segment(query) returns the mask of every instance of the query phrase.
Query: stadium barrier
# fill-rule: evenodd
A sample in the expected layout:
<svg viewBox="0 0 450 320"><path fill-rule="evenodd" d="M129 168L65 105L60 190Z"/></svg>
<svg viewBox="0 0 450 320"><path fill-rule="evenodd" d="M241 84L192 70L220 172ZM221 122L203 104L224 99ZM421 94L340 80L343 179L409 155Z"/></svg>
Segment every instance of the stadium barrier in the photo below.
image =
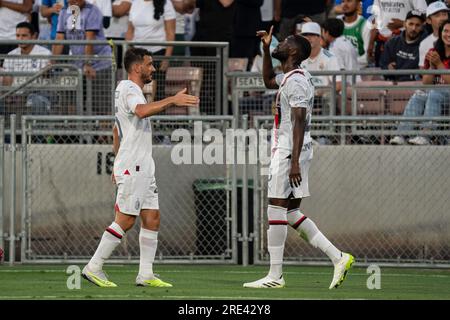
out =
<svg viewBox="0 0 450 320"><path fill-rule="evenodd" d="M309 173L309 184L311 196L302 201L301 211L315 222L324 234L339 248L356 256L359 263L366 264L374 263L394 266L399 265L430 267L448 267L450 260L450 200L447 193L450 188L450 145L400 146L374 144L364 145L352 143L351 139L343 139L348 143L333 145L320 145L314 140L314 156ZM268 163L259 163L248 167L249 176L242 178L252 180L254 211L249 213L249 219L254 218L249 230L249 246L253 245L253 263L267 263L269 259L266 246L266 231L268 227L266 219ZM354 126L370 126L380 128L369 133L378 136L396 134L397 116L319 116L314 118L311 130L313 138L319 137L317 129L325 126L344 127L346 133ZM306 243L293 229L289 228L285 251L285 262L291 264L310 264L331 263L322 252ZM433 118L411 117L407 120L413 122L433 121L440 127L435 134L450 137L450 116ZM271 130L273 118L269 116L257 116L253 118L254 128ZM259 153L270 155L269 145L258 140ZM243 204L247 201L243 196ZM421 132L416 128L416 134ZM266 142L268 137L262 137Z"/></svg>
<svg viewBox="0 0 450 320"><path fill-rule="evenodd" d="M153 59L157 70L153 75L152 86L146 86L144 91L149 101L171 95L186 87L189 93L201 96L200 109L191 110L171 108L165 112L168 114L219 115L227 113L227 97L221 93L226 92L228 83L225 74L228 67L228 43L218 42L133 42L121 41L51 40L8 41L0 40L0 44L17 44L30 43L50 48L54 45L109 45L114 53L110 56L62 55L35 55L31 56L17 55L0 55L0 60L7 59L13 64L19 63L25 60L32 60L31 65L41 61L51 64L38 72L22 71L7 71L0 69L0 113L5 116L7 128L10 114L22 115L109 115L114 112L113 100L116 83L128 77L123 67L124 52L131 46L173 46L184 51L198 49L205 51L205 55L173 55L169 57L155 55ZM87 61L92 62L100 61L108 66L96 73L94 78L85 77L80 67ZM158 69L163 61L168 61L169 67L165 72ZM12 77L13 81L11 85L2 84L5 77Z"/></svg>

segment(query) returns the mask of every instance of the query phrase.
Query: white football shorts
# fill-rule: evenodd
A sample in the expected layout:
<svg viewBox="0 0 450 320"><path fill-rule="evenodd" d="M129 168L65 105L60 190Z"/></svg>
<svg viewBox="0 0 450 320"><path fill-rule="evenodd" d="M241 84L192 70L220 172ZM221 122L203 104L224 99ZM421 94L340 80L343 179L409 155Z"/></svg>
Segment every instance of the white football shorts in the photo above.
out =
<svg viewBox="0 0 450 320"><path fill-rule="evenodd" d="M142 209L152 209L159 210L158 191L155 177L150 177L134 172L130 175L126 175L116 176L117 192L115 210L125 214L139 216Z"/></svg>
<svg viewBox="0 0 450 320"><path fill-rule="evenodd" d="M313 154L312 147L312 143L308 146L304 146L301 152L300 165L302 181L299 187L291 187L289 181L289 176L291 168L291 151L283 149L277 149L272 156L269 170L268 185L268 198L282 199L295 198L302 198L310 196L308 181L308 174Z"/></svg>

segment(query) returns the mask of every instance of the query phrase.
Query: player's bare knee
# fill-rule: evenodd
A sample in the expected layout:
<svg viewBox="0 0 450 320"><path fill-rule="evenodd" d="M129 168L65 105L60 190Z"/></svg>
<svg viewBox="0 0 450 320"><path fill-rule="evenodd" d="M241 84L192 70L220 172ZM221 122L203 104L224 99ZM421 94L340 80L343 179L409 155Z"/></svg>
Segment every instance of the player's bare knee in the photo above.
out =
<svg viewBox="0 0 450 320"><path fill-rule="evenodd" d="M117 211L115 221L125 232L131 229L134 225L136 218L135 216L128 215L118 212Z"/></svg>
<svg viewBox="0 0 450 320"><path fill-rule="evenodd" d="M160 214L159 210L142 210L141 215L141 223L143 228L146 229L154 231L158 231L159 230L160 222Z"/></svg>

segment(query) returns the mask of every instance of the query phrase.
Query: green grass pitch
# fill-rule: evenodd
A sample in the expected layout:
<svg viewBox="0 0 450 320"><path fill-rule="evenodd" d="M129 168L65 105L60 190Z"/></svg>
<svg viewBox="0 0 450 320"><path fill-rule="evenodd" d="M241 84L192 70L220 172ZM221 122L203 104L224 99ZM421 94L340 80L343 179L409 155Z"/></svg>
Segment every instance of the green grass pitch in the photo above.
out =
<svg viewBox="0 0 450 320"><path fill-rule="evenodd" d="M99 288L81 278L81 289L68 290L67 285L68 276L65 265L22 265L11 267L4 265L0 266L0 300L13 299L166 299L174 300L181 299L191 300L204 299L230 300L251 299L406 299L450 299L450 270L434 269L381 268L381 289L368 290L366 283L369 276L364 268L355 266L351 270L346 280L341 287L335 290L328 289L332 276L332 267L284 266L284 275L287 287L280 289L250 289L241 287L244 282L256 280L265 275L267 271L268 266L192 265L176 265L156 264L153 269L164 280L172 283L174 288L151 288L135 287L134 282L138 269L138 265L106 265L105 269L111 280L118 284L118 288Z"/></svg>

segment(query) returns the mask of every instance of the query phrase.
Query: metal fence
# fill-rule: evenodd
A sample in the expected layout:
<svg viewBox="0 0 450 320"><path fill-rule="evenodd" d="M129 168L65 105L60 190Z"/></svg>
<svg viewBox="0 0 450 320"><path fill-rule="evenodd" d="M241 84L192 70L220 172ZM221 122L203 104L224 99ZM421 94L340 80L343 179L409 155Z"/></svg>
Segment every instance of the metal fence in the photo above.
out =
<svg viewBox="0 0 450 320"><path fill-rule="evenodd" d="M17 206L11 205L10 233L19 241L10 241L10 260L32 263L85 261L94 253L104 229L114 218L115 187L110 180L114 158L110 143L104 144L111 139L112 117L82 117L28 116L22 118L22 134L17 179L10 182L18 197ZM205 164L194 155L202 146L202 130L225 136L226 130L234 127L233 118L228 116L170 116L152 117L154 141L153 155L156 165L156 175L160 197L161 223L157 260L165 262L216 263L237 263L237 178L236 167L221 161L213 165ZM112 262L137 262L139 255L138 224L129 231L121 246L115 251ZM172 159L176 148L192 142L192 164L176 164ZM181 141L171 141L172 135L178 133L186 139ZM7 163L7 171L14 172Z"/></svg>
<svg viewBox="0 0 450 320"><path fill-rule="evenodd" d="M343 145L320 145L316 142L314 148L314 157L309 175L311 197L302 201L302 213L314 220L323 233L340 249L354 254L358 262L367 264L373 262L392 265L447 266L450 261L450 201L448 194L450 187L450 145L406 146L379 145L375 143L362 145L352 140L359 135L373 135L378 142L382 136L395 135L398 117L380 116L376 117L358 116L325 117L320 115L313 120L312 135L316 140L325 125L344 129ZM252 180L252 193L247 201L253 204L254 210L248 214L254 219L249 233L253 246L255 263L266 263L268 259L266 240L267 221L266 217L268 164L259 164L250 167L248 178ZM299 264L329 262L324 254L303 241L293 229L289 231L285 249L285 260L289 263ZM423 118L410 116L409 121L418 124L429 119L441 127L434 135L450 137L450 117ZM270 131L273 123L272 117L257 117L253 119L255 128ZM271 154L265 143L262 152ZM421 130L417 128L413 133L420 134ZM363 127L372 128L364 133ZM271 134L267 137L263 136L266 143Z"/></svg>
<svg viewBox="0 0 450 320"><path fill-rule="evenodd" d="M28 114L39 115L110 115L114 113L113 96L117 82L127 78L123 65L124 52L131 46L140 46L159 45L164 47L173 46L185 48L205 48L211 50L211 56L175 55L169 57L154 55L153 60L157 70L153 75L152 84L145 87L144 92L149 100L160 100L187 87L189 93L199 96L201 100L199 107L194 114L211 115L226 114L226 95L221 94L227 90L227 85L225 73L228 66L228 44L217 42L137 42L115 41L66 41L47 41L43 40L15 41L0 41L0 44L32 44L51 49L55 45L63 45L67 48L76 45L96 45L110 46L113 54L108 56L64 55L0 55L0 60L4 60L4 70L0 69L0 114L4 115L8 126L9 114L15 114L19 117ZM87 62L97 68L94 77L86 76L82 66ZM165 114L189 114L185 108L169 108ZM169 68L163 72L160 68L162 61L169 61Z"/></svg>

